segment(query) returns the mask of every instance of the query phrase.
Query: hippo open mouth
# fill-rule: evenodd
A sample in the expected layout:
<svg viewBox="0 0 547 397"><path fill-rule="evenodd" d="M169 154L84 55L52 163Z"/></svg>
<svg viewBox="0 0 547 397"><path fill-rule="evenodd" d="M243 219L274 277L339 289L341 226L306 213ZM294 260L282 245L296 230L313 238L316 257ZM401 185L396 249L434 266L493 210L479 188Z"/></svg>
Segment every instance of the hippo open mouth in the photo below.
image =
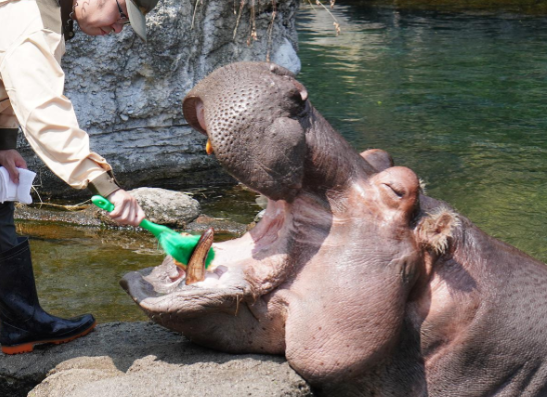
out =
<svg viewBox="0 0 547 397"><path fill-rule="evenodd" d="M187 265L182 264L168 255L161 268L164 273L161 284L156 285L157 290L160 294L171 293L178 289L191 285L202 288L220 288L241 287L244 276L242 270L254 256L262 251L268 251L277 239L283 239L282 226L284 222L284 209L282 203L270 200L268 206L259 225L260 232L247 233L243 237L229 241L213 244L214 234L213 228L209 228L203 234L193 252ZM210 267L206 269L206 259L209 251L214 245L215 257ZM152 279L159 275L155 272Z"/></svg>
<svg viewBox="0 0 547 397"><path fill-rule="evenodd" d="M285 281L292 270L288 246L293 244L290 237L294 233L287 209L302 187L303 163L306 154L305 135L301 126L295 118L307 111L307 94L303 86L295 80L291 72L275 65L251 63L238 66L237 74L230 66L210 76L193 89L184 100L183 109L186 118L195 129L208 136L207 153L214 152L226 170L251 189L268 197L268 206L262 219L254 229L238 239L214 244L215 258L209 268L205 271L205 259L212 242L212 230L207 231L196 248L186 269L168 256L159 267L127 274L120 283L137 303L152 319L169 328L184 332L187 327L185 320L209 312L225 312L231 315L241 311L244 302L256 303L257 297L266 295ZM275 343L274 352L280 353L279 343ZM258 135L266 133L266 140ZM274 92L267 89L276 86Z"/></svg>
<svg viewBox="0 0 547 397"><path fill-rule="evenodd" d="M217 70L198 84L183 100L183 114L191 126L208 137L207 150L213 151L225 170L246 186L268 198L267 210L257 226L238 239L214 244L215 257L208 270L204 271L204 261L212 238L208 237L198 247L186 270L182 269L168 256L160 266L127 274L120 283L148 316L165 327L181 332L195 342L226 351L240 352L262 352L291 355L292 346L299 348L287 333L294 333L311 317L320 322L326 306L343 302L347 294L363 286L354 282L355 277L373 280L358 263L367 260L390 267L406 283L413 278L416 252L410 224L418 201L419 182L413 172L403 167L391 167L385 156L374 152L367 161L334 130L310 104L306 90L287 69L268 63L237 63ZM378 310L365 303L356 311L371 316ZM329 332L330 325L326 324L319 333ZM389 171L377 172L387 166ZM365 241L367 246L356 244Z"/></svg>
<svg viewBox="0 0 547 397"><path fill-rule="evenodd" d="M121 284L143 310L155 321L169 328L181 331L180 317L174 317L175 313L190 319L194 314L203 315L205 311L222 309L233 315L240 311L240 303L255 300L257 296L264 295L279 285L284 278L282 274L286 271L277 272L273 269L281 269L287 265L287 253L284 253L289 231L286 222L286 203L281 200L275 201L268 199L268 205L261 220L253 230L236 239L212 244L214 229L208 229L202 236L186 267L168 255L160 266L130 273L122 279ZM215 252L215 258L206 270L205 260L211 246ZM265 275L259 271L266 261L272 265ZM260 265L255 270L252 265Z"/></svg>

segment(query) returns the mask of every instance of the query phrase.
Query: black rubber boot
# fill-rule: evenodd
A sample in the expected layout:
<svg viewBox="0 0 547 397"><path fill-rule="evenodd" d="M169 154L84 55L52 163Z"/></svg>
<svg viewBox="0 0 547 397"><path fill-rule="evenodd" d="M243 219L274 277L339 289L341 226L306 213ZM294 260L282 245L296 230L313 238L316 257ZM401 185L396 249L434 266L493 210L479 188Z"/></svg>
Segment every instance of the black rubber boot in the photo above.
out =
<svg viewBox="0 0 547 397"><path fill-rule="evenodd" d="M36 344L49 343L61 344L88 334L96 325L94 317L89 314L69 319L64 319L52 316L43 310L40 305L37 294L32 266L29 243L27 238L19 238L18 245L0 254L0 341L2 353L13 354L31 352Z"/></svg>

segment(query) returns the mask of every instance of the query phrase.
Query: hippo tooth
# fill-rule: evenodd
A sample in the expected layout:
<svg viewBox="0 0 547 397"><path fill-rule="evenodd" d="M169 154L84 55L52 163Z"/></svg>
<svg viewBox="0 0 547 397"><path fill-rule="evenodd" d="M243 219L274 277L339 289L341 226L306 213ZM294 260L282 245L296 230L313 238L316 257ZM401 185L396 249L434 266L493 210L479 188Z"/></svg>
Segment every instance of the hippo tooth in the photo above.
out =
<svg viewBox="0 0 547 397"><path fill-rule="evenodd" d="M206 145L206 152L209 156L210 155L213 153L213 149L210 141L208 138Z"/></svg>
<svg viewBox="0 0 547 397"><path fill-rule="evenodd" d="M176 266L182 270L186 271L187 265L184 264L180 262L173 258L173 261Z"/></svg>
<svg viewBox="0 0 547 397"><path fill-rule="evenodd" d="M203 234L200 239L190 258L186 271L186 286L204 280L206 271L205 268L205 261L214 239L214 228L209 228Z"/></svg>
<svg viewBox="0 0 547 397"><path fill-rule="evenodd" d="M175 263L177 267L175 268L176 274L174 275L169 275L170 280L173 282L177 281L179 279L184 276L186 266L181 263L174 260Z"/></svg>

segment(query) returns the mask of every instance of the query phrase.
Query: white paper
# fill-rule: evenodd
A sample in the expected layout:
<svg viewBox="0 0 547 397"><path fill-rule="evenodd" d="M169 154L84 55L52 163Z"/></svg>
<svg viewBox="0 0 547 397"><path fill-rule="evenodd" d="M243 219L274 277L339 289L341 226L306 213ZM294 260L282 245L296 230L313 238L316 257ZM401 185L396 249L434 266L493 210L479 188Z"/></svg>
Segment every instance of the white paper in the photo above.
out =
<svg viewBox="0 0 547 397"><path fill-rule="evenodd" d="M17 168L19 172L19 185L10 180L8 170L2 166L0 168L0 203L3 203L7 201L17 201L24 204L32 204L32 198L30 194L32 188L32 184L36 175L36 173L27 169Z"/></svg>

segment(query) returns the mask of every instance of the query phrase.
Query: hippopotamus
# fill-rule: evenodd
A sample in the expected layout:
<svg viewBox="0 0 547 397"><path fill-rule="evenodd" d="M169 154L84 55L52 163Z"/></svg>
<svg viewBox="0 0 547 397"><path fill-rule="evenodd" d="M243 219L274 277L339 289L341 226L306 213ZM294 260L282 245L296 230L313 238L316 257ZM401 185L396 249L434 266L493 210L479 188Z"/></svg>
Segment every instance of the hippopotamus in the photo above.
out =
<svg viewBox="0 0 547 397"><path fill-rule="evenodd" d="M152 320L181 334L198 344L227 352L284 355L293 369L312 385L319 396L547 396L547 266L506 243L490 237L446 203L425 195L419 177L409 168L394 165L388 153L378 149L360 153L339 135L311 104L305 87L286 68L270 63L233 63L218 69L197 84L183 100L183 113L190 126L208 137L207 147L226 171L244 185L267 198L268 204L260 223L240 238L215 244L209 234L196 249L186 268L168 256L159 266L125 274L120 284ZM209 267L204 269L206 256L212 244L215 256Z"/></svg>

